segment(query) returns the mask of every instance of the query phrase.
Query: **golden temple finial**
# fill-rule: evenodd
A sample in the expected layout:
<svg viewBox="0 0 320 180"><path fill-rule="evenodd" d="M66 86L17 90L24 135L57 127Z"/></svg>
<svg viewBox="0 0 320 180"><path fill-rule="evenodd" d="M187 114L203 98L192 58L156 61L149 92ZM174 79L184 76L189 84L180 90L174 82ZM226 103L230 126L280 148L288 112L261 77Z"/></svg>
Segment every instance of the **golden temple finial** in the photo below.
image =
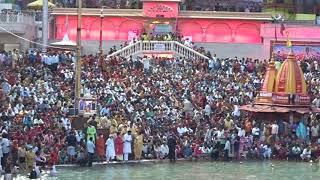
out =
<svg viewBox="0 0 320 180"><path fill-rule="evenodd" d="M275 59L274 56L275 58L275 54L276 53L272 52L270 60L268 64L268 68L275 68Z"/></svg>
<svg viewBox="0 0 320 180"><path fill-rule="evenodd" d="M292 51L292 43L289 37L289 32L287 31L286 30L287 40L286 44L287 46L290 50L289 54L290 54L294 53Z"/></svg>
<svg viewBox="0 0 320 180"><path fill-rule="evenodd" d="M270 63L275 62L275 57L274 59L275 55L275 52L272 52L271 56Z"/></svg>

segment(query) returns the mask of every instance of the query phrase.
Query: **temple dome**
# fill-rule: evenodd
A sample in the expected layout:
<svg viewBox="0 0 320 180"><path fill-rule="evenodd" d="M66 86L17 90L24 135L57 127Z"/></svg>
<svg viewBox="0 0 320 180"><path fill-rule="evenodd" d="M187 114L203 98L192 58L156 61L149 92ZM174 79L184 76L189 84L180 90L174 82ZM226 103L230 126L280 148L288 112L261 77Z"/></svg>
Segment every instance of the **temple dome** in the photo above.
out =
<svg viewBox="0 0 320 180"><path fill-rule="evenodd" d="M256 98L255 104L274 105L280 106L303 107L310 107L310 97L307 93L307 88L305 80L304 75L294 56L291 51L286 60L282 64L278 72L277 72L273 58L269 64L262 87L260 92Z"/></svg>
<svg viewBox="0 0 320 180"><path fill-rule="evenodd" d="M307 88L304 76L302 70L295 59L295 58L292 52L290 52L287 58L283 63L280 68L277 74L275 81L274 91L275 93L284 94L307 94Z"/></svg>
<svg viewBox="0 0 320 180"><path fill-rule="evenodd" d="M258 95L256 99L256 103L261 104L271 104L272 102L272 94L274 91L275 80L277 73L276 67L275 66L275 62L273 56L272 56L271 60L268 65L267 71L266 71L263 83L259 94Z"/></svg>
<svg viewBox="0 0 320 180"><path fill-rule="evenodd" d="M261 92L265 92L272 93L274 89L275 80L276 74L277 76L277 71L275 67L275 63L273 57L269 63L265 76L261 90Z"/></svg>

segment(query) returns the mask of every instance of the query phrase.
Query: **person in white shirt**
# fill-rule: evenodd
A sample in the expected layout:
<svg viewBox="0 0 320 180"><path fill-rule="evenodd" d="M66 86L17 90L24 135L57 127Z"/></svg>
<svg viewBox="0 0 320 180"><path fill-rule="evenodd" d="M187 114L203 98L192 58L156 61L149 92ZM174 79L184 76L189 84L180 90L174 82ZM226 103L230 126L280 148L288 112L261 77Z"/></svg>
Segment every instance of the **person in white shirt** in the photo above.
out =
<svg viewBox="0 0 320 180"><path fill-rule="evenodd" d="M277 125L275 121L271 126L271 134L275 136L279 135L278 134L279 127L278 124Z"/></svg>
<svg viewBox="0 0 320 180"><path fill-rule="evenodd" d="M260 137L260 128L256 126L253 128L252 129L252 134L254 138L254 140L258 140Z"/></svg>
<svg viewBox="0 0 320 180"><path fill-rule="evenodd" d="M202 149L201 147L202 153L206 154L210 154L212 152L212 148L205 145L204 147L203 145Z"/></svg>
<svg viewBox="0 0 320 180"><path fill-rule="evenodd" d="M263 155L265 159L270 159L271 157L272 151L270 146L268 145L264 145L263 147L264 151Z"/></svg>
<svg viewBox="0 0 320 180"><path fill-rule="evenodd" d="M213 59L209 59L208 64L209 69L210 71L214 69L214 67L215 61Z"/></svg>
<svg viewBox="0 0 320 180"><path fill-rule="evenodd" d="M210 117L210 116L212 112L211 106L208 104L207 103L204 109L204 114L209 117Z"/></svg>
<svg viewBox="0 0 320 180"><path fill-rule="evenodd" d="M150 66L150 59L146 57L142 59L144 68L144 72L147 73L149 72Z"/></svg>
<svg viewBox="0 0 320 180"><path fill-rule="evenodd" d="M112 159L110 160L114 159L115 156L115 152L114 139L112 135L110 135L105 144L106 146L106 159L109 164L109 160Z"/></svg>
<svg viewBox="0 0 320 180"><path fill-rule="evenodd" d="M233 116L236 117L240 117L241 113L240 114L240 110L238 106L239 105L234 105L234 111L232 113ZM232 98L237 101L239 101L235 98Z"/></svg>
<svg viewBox="0 0 320 180"><path fill-rule="evenodd" d="M307 160L308 162L311 158L311 149L309 145L307 148L305 148L300 156L302 160Z"/></svg>
<svg viewBox="0 0 320 180"><path fill-rule="evenodd" d="M65 129L66 130L70 130L71 128L71 123L69 119L65 116L61 118L62 123Z"/></svg>
<svg viewBox="0 0 320 180"><path fill-rule="evenodd" d="M186 132L184 128L182 126L181 128L181 124L178 128L177 126L177 131L179 134L179 136L181 136Z"/></svg>
<svg viewBox="0 0 320 180"><path fill-rule="evenodd" d="M33 124L36 125L40 125L44 124L43 120L39 117L37 117L33 119Z"/></svg>
<svg viewBox="0 0 320 180"><path fill-rule="evenodd" d="M163 159L164 159L168 156L169 152L169 148L167 144L166 143L162 143L162 145L160 147L160 158Z"/></svg>
<svg viewBox="0 0 320 180"><path fill-rule="evenodd" d="M245 137L245 130L241 127L240 129L236 124L235 126L238 131L238 135L241 139L241 137Z"/></svg>
<svg viewBox="0 0 320 180"><path fill-rule="evenodd" d="M184 44L184 45L188 47L192 47L192 43L190 39L189 41L189 38L186 38Z"/></svg>
<svg viewBox="0 0 320 180"><path fill-rule="evenodd" d="M300 155L301 151L300 147L296 145L295 144L292 148L291 152L292 154L292 159L293 157L296 161Z"/></svg>
<svg viewBox="0 0 320 180"><path fill-rule="evenodd" d="M124 145L123 147L124 159L127 163L129 155L130 154L132 153L131 147L132 137L130 129L124 136Z"/></svg>

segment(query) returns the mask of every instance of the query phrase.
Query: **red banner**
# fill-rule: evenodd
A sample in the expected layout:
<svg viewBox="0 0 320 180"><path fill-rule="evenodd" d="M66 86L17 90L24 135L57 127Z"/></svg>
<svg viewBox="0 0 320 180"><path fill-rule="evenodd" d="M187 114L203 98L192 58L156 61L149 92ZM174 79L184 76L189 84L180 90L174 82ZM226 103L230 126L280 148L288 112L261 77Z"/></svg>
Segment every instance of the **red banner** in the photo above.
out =
<svg viewBox="0 0 320 180"><path fill-rule="evenodd" d="M310 105L310 97L308 95L300 94L278 94L274 93L272 96L272 100L273 104L290 105L298 105L305 106Z"/></svg>

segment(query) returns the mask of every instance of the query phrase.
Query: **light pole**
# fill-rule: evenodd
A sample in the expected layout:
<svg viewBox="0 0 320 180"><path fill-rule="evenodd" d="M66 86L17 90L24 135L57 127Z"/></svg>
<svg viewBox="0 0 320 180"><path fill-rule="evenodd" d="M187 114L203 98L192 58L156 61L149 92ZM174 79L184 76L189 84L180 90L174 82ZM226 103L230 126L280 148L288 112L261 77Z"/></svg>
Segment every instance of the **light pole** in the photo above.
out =
<svg viewBox="0 0 320 180"><path fill-rule="evenodd" d="M78 7L77 12L78 16L77 29L77 56L75 70L75 111L78 107L79 108L80 95L81 91L81 35L82 17L82 0L78 0Z"/></svg>
<svg viewBox="0 0 320 180"><path fill-rule="evenodd" d="M275 45L278 41L277 29L277 25L280 21L281 22L283 23L284 19L281 15L282 14L277 14L279 15L271 16L271 17L273 21L274 25L274 31L275 35L274 33L275 38L274 36L275 40L274 43L272 45L272 54L270 55L273 55L274 51ZM282 29L282 24L281 27ZM282 31L281 29L280 31Z"/></svg>
<svg viewBox="0 0 320 180"><path fill-rule="evenodd" d="M43 49L42 47L43 52L46 52L48 43L48 0L43 0L43 6L42 11L43 9L42 20L42 39Z"/></svg>
<svg viewBox="0 0 320 180"><path fill-rule="evenodd" d="M100 10L100 33L99 48L99 52L102 57L103 50L102 49L102 32L103 34L102 30L103 32L102 27L103 29L103 25L104 13L103 15L104 6L102 6Z"/></svg>
<svg viewBox="0 0 320 180"><path fill-rule="evenodd" d="M274 23L274 26L275 30L274 28L275 34L275 41L277 44L277 25L279 22L283 22L284 20L284 18L280 15L282 14L277 14L279 15L271 16L271 17Z"/></svg>

